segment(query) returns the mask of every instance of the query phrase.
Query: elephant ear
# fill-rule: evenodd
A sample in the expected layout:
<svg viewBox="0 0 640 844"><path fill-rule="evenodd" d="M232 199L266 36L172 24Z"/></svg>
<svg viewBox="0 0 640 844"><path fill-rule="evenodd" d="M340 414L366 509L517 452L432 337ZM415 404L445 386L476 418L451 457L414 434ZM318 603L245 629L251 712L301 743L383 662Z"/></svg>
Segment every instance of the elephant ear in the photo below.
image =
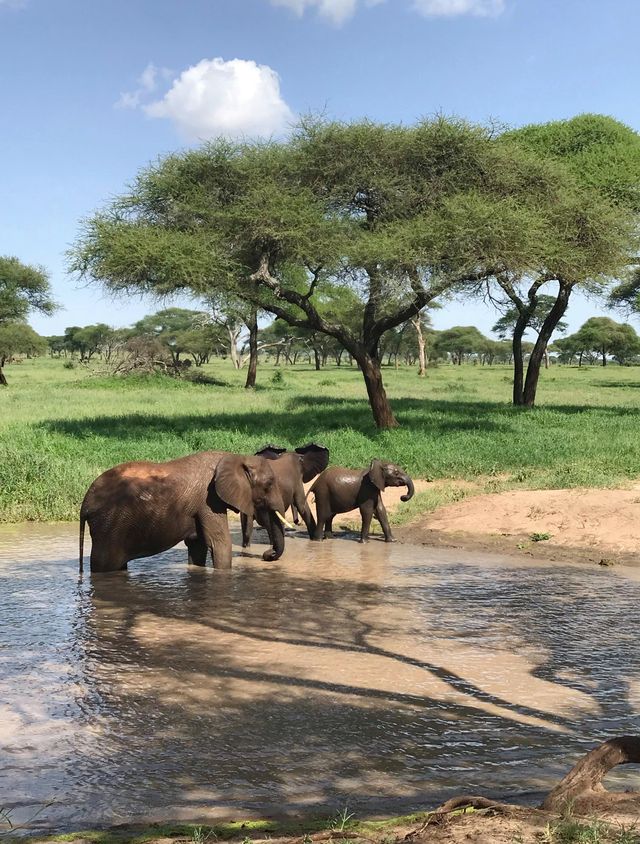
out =
<svg viewBox="0 0 640 844"><path fill-rule="evenodd" d="M286 452L288 449L271 444L267 444L259 450L255 452L255 456L260 456L265 458L271 460L277 459L280 455Z"/></svg>
<svg viewBox="0 0 640 844"><path fill-rule="evenodd" d="M372 459L367 475L372 483L378 490L383 491L385 488L383 465L379 459Z"/></svg>
<svg viewBox="0 0 640 844"><path fill-rule="evenodd" d="M242 455L225 455L219 462L214 472L213 484L217 495L226 505L237 512L240 512L252 517L254 510L252 490L253 467L247 463Z"/></svg>
<svg viewBox="0 0 640 844"><path fill-rule="evenodd" d="M295 452L301 455L302 471L302 479L305 483L311 481L327 467L329 460L329 450L324 446L314 443L309 443L301 447L296 448Z"/></svg>

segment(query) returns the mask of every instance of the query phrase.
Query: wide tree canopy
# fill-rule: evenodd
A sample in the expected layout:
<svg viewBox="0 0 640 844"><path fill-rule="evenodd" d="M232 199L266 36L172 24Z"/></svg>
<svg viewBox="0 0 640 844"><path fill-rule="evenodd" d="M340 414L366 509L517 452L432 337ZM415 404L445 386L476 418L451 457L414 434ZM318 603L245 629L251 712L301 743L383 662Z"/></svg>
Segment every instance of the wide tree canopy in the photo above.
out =
<svg viewBox="0 0 640 844"><path fill-rule="evenodd" d="M609 117L586 114L572 119L528 126L504 134L499 142L525 148L547 160L557 161L575 179L575 190L564 192L564 202L559 205L555 226L563 233L563 248L555 253L549 253L544 265L538 271L521 273L514 267L490 280L503 292L518 314L512 337L514 368L513 400L515 404L530 406L534 405L541 362L545 356L548 344L568 306L570 295L576 287L599 293L635 259L638 249L637 234L637 217L640 210L640 136L628 127ZM530 325L539 334L530 356L525 380L522 350L522 336Z"/></svg>
<svg viewBox="0 0 640 844"><path fill-rule="evenodd" d="M71 270L105 285L111 292L144 291L160 296L182 290L204 297L226 292L297 327L331 336L354 357L362 371L376 424L383 429L397 424L383 387L379 352L382 335L413 317L437 297L453 291L482 292L481 284L497 280L515 291L521 278L568 280L570 286L583 280L615 273L629 258L633 226L628 211L584 184L561 161L486 129L438 117L411 127L379 125L369 122L347 124L307 121L288 140L280 143L232 143L221 140L168 158L142 171L127 192L86 222L69 259ZM342 308L330 313L325 306L327 289L347 289L357 302L346 320Z"/></svg>

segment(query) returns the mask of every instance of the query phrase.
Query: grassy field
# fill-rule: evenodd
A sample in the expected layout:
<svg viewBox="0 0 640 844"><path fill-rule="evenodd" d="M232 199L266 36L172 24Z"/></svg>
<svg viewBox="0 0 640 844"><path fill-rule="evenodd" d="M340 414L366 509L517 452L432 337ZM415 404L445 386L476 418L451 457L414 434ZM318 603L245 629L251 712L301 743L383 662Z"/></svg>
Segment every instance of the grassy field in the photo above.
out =
<svg viewBox="0 0 640 844"><path fill-rule="evenodd" d="M223 361L202 369L212 383L200 384L165 378L123 380L105 377L95 368L64 369L62 360L40 359L6 367L10 387L0 390L0 521L73 520L88 484L105 468L133 458L161 460L208 448L250 453L268 441L294 447L313 439L330 447L332 463L360 467L376 456L399 463L417 478L462 480L495 479L495 485L534 488L619 485L640 476L640 438L639 434L640 368L600 367L555 367L542 374L536 410L524 411L510 406L511 372L509 367L443 366L429 370L427 379L419 379L414 369L385 369L387 390L402 428L378 433L373 425L361 377L356 369L330 367L318 373L307 367L284 368L282 383L274 383L274 367L260 365L257 390L243 390L244 372L235 372ZM441 485L435 494L421 497L405 514L451 499Z"/></svg>

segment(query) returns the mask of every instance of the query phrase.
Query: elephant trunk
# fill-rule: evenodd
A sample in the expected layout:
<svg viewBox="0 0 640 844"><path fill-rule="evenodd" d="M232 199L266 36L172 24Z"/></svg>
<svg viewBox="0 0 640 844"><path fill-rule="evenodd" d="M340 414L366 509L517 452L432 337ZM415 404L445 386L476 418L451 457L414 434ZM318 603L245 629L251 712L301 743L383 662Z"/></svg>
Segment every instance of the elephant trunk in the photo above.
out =
<svg viewBox="0 0 640 844"><path fill-rule="evenodd" d="M414 485L412 480L407 474L403 479L403 481L407 487L407 493L401 496L401 501L406 502L410 500L414 495Z"/></svg>
<svg viewBox="0 0 640 844"><path fill-rule="evenodd" d="M284 551L284 525L275 512L271 511L268 515L269 530L268 531L270 539L272 543L272 547L263 553L263 558L266 561L273 561L279 559L282 555Z"/></svg>

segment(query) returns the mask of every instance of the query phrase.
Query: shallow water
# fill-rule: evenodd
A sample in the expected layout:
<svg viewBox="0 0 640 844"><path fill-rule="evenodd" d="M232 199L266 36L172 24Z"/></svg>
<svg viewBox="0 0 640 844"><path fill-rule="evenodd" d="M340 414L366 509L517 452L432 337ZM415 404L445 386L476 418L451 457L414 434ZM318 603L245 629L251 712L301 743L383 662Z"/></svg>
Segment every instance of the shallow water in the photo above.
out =
<svg viewBox="0 0 640 844"><path fill-rule="evenodd" d="M186 566L186 550L178 548L152 559L132 562L128 573L78 578L75 526L0 527L0 807L11 808L14 824L39 813L30 826L57 830L144 820L259 816L308 811L331 814L347 806L358 815L402 812L430 806L461 791L534 799L595 743L609 736L638 731L640 694L640 571L532 564L375 541L364 547L347 538L313 544L301 537L289 540L283 560L264 564L257 544L250 555L236 555L231 574Z"/></svg>

